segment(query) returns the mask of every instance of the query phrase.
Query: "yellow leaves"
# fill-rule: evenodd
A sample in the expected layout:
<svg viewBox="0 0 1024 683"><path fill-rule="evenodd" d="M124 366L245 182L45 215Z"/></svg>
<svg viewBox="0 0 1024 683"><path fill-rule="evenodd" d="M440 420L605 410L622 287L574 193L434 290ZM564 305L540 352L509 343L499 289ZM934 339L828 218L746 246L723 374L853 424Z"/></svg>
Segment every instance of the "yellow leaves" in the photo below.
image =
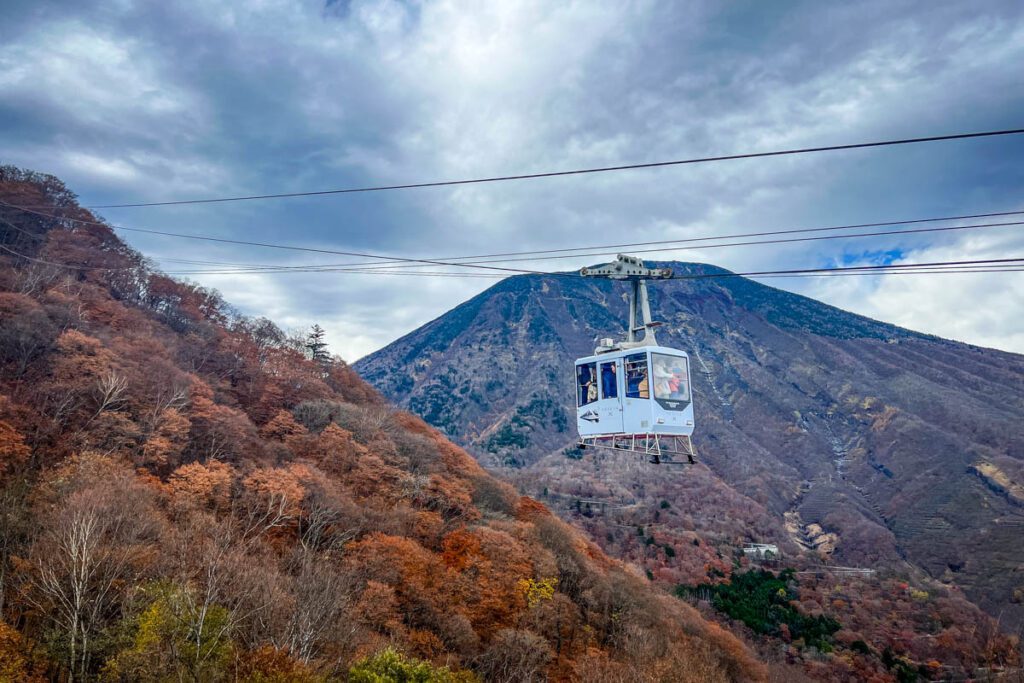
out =
<svg viewBox="0 0 1024 683"><path fill-rule="evenodd" d="M924 602L928 600L929 594L927 591L918 589L913 589L913 587L910 591L910 597L915 601L920 602Z"/></svg>
<svg viewBox="0 0 1024 683"><path fill-rule="evenodd" d="M34 666L37 662L31 661L32 644L28 642L19 632L0 620L0 681L20 681L28 683L40 683L45 680L38 671L45 670L45 666Z"/></svg>
<svg viewBox="0 0 1024 683"><path fill-rule="evenodd" d="M121 461L104 454L93 451L86 451L67 458L60 466L48 471L41 491L46 498L52 498L54 502L59 502L71 491L83 488L94 487L108 489L113 481L121 481L132 476Z"/></svg>
<svg viewBox="0 0 1024 683"><path fill-rule="evenodd" d="M354 683L386 683L392 681L414 681L424 683L473 683L478 680L472 672L461 670L453 671L447 667L436 667L429 662L407 657L397 650L390 646L374 655L366 657L353 664L348 673L348 680Z"/></svg>
<svg viewBox="0 0 1024 683"><path fill-rule="evenodd" d="M542 602L551 600L555 592L558 583L558 579L554 577L544 578L545 579L536 580L532 578L521 579L517 584L517 588L522 594L528 607L532 609Z"/></svg>
<svg viewBox="0 0 1024 683"><path fill-rule="evenodd" d="M149 680L154 664L168 674L167 679L218 680L224 677L225 669L234 655L234 647L229 635L233 624L230 612L219 604L206 604L193 586L159 582L145 588L141 593L152 602L137 618L132 645L108 661L103 670L103 678L110 681L133 680Z"/></svg>

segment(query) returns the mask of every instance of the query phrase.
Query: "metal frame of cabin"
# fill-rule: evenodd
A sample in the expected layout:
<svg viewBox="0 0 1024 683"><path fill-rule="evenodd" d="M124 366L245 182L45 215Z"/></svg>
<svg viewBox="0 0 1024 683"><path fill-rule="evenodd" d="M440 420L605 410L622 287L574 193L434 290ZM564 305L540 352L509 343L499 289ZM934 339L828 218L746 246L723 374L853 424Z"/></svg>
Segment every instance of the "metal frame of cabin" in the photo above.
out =
<svg viewBox="0 0 1024 683"><path fill-rule="evenodd" d="M696 452L690 437L685 435L647 434L611 434L611 435L581 436L577 444L580 449L595 448L641 453L647 456L652 464L673 465L695 464ZM677 456L685 458L685 462L676 460Z"/></svg>

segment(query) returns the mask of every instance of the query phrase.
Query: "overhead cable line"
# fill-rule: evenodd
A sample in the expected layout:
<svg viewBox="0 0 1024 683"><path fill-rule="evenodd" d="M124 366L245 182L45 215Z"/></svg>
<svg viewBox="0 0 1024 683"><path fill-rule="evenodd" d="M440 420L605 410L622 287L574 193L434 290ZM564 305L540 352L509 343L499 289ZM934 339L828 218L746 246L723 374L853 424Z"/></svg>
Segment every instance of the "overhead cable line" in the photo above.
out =
<svg viewBox="0 0 1024 683"><path fill-rule="evenodd" d="M677 274L667 279L687 280L742 277L755 277L771 275L794 275L823 273L889 271L898 272L908 269L954 266L1010 264L1019 264L1024 266L1024 258L1002 258L1000 259L990 259L946 261L912 264L883 264L859 266L849 266L763 271L715 273Z"/></svg>
<svg viewBox="0 0 1024 683"><path fill-rule="evenodd" d="M386 260L390 262L403 262L444 266L467 267L521 274L536 273L540 272L522 269L485 265L480 266L431 260L378 255L370 253L322 249L220 238L138 228L131 228L123 226L112 226L100 221L55 216L46 214L24 207L0 201L2 205L55 220L62 220L103 227L109 229L116 229L189 239L287 250L300 251Z"/></svg>
<svg viewBox="0 0 1024 683"><path fill-rule="evenodd" d="M511 268L499 268L489 264L613 255L617 252L592 252L591 250L605 248L630 248L635 246L684 244L737 238L837 231L870 227L907 225L991 217L1022 215L1024 211L1007 211L961 215L807 228L740 233L728 235L560 249L512 252L467 256L436 257L421 259L375 255L365 255L380 260L371 262L293 266L252 264L234 264L241 268L263 269L267 272L308 271L342 272L346 269L359 270L379 270L440 265L467 267L478 267L491 270L536 274L540 271ZM631 249L634 253L644 253L716 248L877 236L966 230L1021 225L1021 221L983 224L848 234L822 237L810 237L679 247L669 247L639 250ZM350 252L221 238L107 224L101 221L56 216L0 201L4 205L47 218L122 230L198 240L337 255L351 255L356 252ZM520 258L488 258L507 256L521 256ZM588 253L564 253L570 251L587 251ZM209 265L228 265L211 261Z"/></svg>
<svg viewBox="0 0 1024 683"><path fill-rule="evenodd" d="M466 256L430 257L435 260L448 262L472 260L475 264L504 263L613 255L618 252L593 252L597 249L618 249L629 248L634 253L645 253L697 249L703 247L667 247L656 249L637 250L632 248L638 246L683 244L723 239L819 232L895 225L904 225L1016 215L1024 215L1024 210L953 216L856 224L815 228L805 228L680 239L545 250L511 252ZM415 267L400 263L364 262L363 263L311 264L294 266L267 264L231 264L242 268L291 269L320 268L366 268L374 270ZM931 231L958 230L1018 225L1022 222L1008 222L938 228ZM825 239L883 235L911 234L930 230L901 230L836 236ZM783 243L791 240L779 240L729 244L705 245L704 249L731 246L745 246L749 244L764 244ZM534 255L527 258L491 258L496 257ZM207 262L213 265L230 265L223 262ZM589 252L555 255L563 252L582 252Z"/></svg>
<svg viewBox="0 0 1024 683"><path fill-rule="evenodd" d="M832 272L787 274L779 273L747 276L751 279L792 278L827 277L879 276L888 275L928 275L951 274L996 273L1024 272L1024 264L998 266L997 264L991 267L973 266L968 267L928 268L913 270L887 270L864 272Z"/></svg>
<svg viewBox="0 0 1024 683"><path fill-rule="evenodd" d="M1024 257L947 261L909 264L885 264L798 269L739 272L677 274L668 279L681 280L713 279L743 277L749 278L835 274L931 274L957 272L1013 272L1024 271ZM107 268L58 263L28 256L0 245L0 250L35 263L77 270L102 270L107 271L132 270L136 267L120 268ZM377 275L386 274L468 277L480 276L481 274L458 272L428 273L402 272L398 273L372 273ZM578 272L534 272L529 274L546 276L581 277Z"/></svg>
<svg viewBox="0 0 1024 683"><path fill-rule="evenodd" d="M968 261L962 262L957 261L926 264L892 265L813 269L804 269L781 271L762 271L747 273L736 273L701 275L679 275L674 279L690 279L708 277L724 277L799 276L823 273L852 272L891 271L904 267L951 266L976 264L1015 263L1024 259L1002 259L998 260ZM526 274L561 276L575 276L577 273L551 273L541 271L505 268L495 268L491 269ZM341 253L352 256L352 252L341 252L280 245L270 245L262 243L247 243L257 246L271 246L276 248L293 249L304 251L319 251L325 253ZM468 263L451 263L422 259L400 259L396 258L392 260L419 263L434 263L438 265L454 265L476 267ZM219 272L211 271L194 271L180 274L244 274L248 273L257 274L263 271L241 271ZM431 273L430 276L447 277L463 277L467 275L480 275L469 271L468 273ZM239 243L242 241L186 235L180 235L188 238ZM80 219L66 219L78 222L110 227L100 221L87 221ZM351 269L355 274L366 274L366 268L361 272ZM39 214L57 220L64 220L59 217ZM303 272L296 268L285 272ZM0 202L14 208L21 208L16 206ZM308 272L326 272L312 269ZM338 270L329 272L345 272L342 268ZM33 214L38 212L23 209ZM1001 212L1007 214L1020 212ZM386 258L377 256L371 256L375 258ZM383 274L378 271L372 274ZM478 266L484 269L488 266Z"/></svg>
<svg viewBox="0 0 1024 683"><path fill-rule="evenodd" d="M459 260L471 260L521 256L557 254L561 253L613 249L633 249L637 247L708 241L720 239L728 239L843 230L917 224L958 220L969 220L1017 215L1024 215L1024 211L1006 211L904 220L898 220L808 228L802 228L768 231L742 233L727 235L615 244L593 245L585 247L565 248L460 256L431 257L440 260L450 261ZM376 265L378 263L357 263L355 264L337 264L355 266ZM570 254L559 258L573 258L578 254ZM502 260L493 262L510 262L510 260ZM600 253L587 255L607 255Z"/></svg>
<svg viewBox="0 0 1024 683"><path fill-rule="evenodd" d="M1024 258L1005 258L902 264L881 264L858 266L842 266L800 269L739 272L684 274L677 274L667 279L686 280L744 277L813 275L827 273L865 274L915 272L976 272L968 269L977 269L986 268L985 272L1012 272L1017 268L1024 270ZM190 271L182 274L266 274L260 271ZM558 277L580 277L579 272L538 272L530 274ZM375 271L364 274L383 275L416 275L421 273L414 271ZM432 274L463 277L481 276L488 277L488 274L479 274L459 272L433 273Z"/></svg>
<svg viewBox="0 0 1024 683"><path fill-rule="evenodd" d="M759 274L724 274L713 276L722 278L741 276L751 279L854 276L954 274L1024 272L1024 263L1014 266L997 264L987 268L979 266L963 267L936 267L911 270L881 269L868 271L842 272L820 271L791 273L787 271L773 272L766 272ZM351 274L438 277L469 279L504 279L509 276L495 274L478 274L459 272L432 272L428 273L408 271L392 271L394 272L350 273ZM541 276L576 277L574 272L552 272L550 273L537 273ZM259 275L259 272L232 273L209 272L199 274L212 275L222 274L239 275ZM171 271L164 274L178 276L185 276L196 273L184 273Z"/></svg>
<svg viewBox="0 0 1024 683"><path fill-rule="evenodd" d="M38 264L74 270L114 271L123 270L129 270L132 268L115 268L68 264L59 263L33 257L17 252L3 245L0 245L0 250L22 259Z"/></svg>
<svg viewBox="0 0 1024 683"><path fill-rule="evenodd" d="M748 246L767 245L868 237L955 231L1024 225L1024 221L1005 222L968 225L910 229L821 236L735 242L689 246L669 246L649 249L631 250L632 254L645 253L655 253ZM238 271L254 270L262 272L286 272L292 270L303 272L390 272L419 267L419 265L399 264L371 265L363 267L321 265L297 266L251 266ZM573 258L582 258L615 255L617 251L555 256L523 257L509 259L459 262L463 265L483 266L483 264Z"/></svg>
<svg viewBox="0 0 1024 683"><path fill-rule="evenodd" d="M233 202L387 191L478 184L568 176L696 164L702 163L849 150L1011 135L1024 134L1024 128L899 139L759 152L754 152L643 163L624 164L612 166L486 177L470 179L435 181L388 185L355 187L312 191L165 201L157 202L141 202L94 205L86 208L128 208Z"/></svg>
<svg viewBox="0 0 1024 683"><path fill-rule="evenodd" d="M725 243L696 246L669 247L639 250L631 250L633 254L640 253L662 252L780 244L842 239L952 231L1024 225L1024 221L926 228L834 235ZM386 265L361 267L322 265L314 265L295 266L253 265L218 272L257 273L317 272L342 273L346 272L379 273L408 272L412 268L422 267L421 264ZM538 257L534 258L520 257L520 258L495 261L485 261L461 262L460 265L484 267L484 263L545 260L553 257ZM596 252L598 253L577 254L572 257L581 258L614 255L618 252ZM207 271L198 270L192 272L199 274ZM570 258L565 256L553 258ZM227 265L214 263L211 265Z"/></svg>

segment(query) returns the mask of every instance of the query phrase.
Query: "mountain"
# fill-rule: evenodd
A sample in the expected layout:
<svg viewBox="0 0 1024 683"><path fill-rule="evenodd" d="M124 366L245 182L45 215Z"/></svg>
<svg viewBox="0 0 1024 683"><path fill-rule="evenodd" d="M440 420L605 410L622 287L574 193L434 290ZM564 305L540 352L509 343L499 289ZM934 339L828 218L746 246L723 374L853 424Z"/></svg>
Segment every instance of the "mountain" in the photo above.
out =
<svg viewBox="0 0 1024 683"><path fill-rule="evenodd" d="M477 681L602 680L606 681L765 680L766 668L742 642L683 602L660 592L632 568L612 559L540 504L486 473L472 458L420 419L392 407L339 359L307 358L301 340L290 339L268 320L240 317L215 292L163 276L86 211L57 178L0 166L0 680L219 681ZM47 207L58 219L16 209L10 205Z"/></svg>
<svg viewBox="0 0 1024 683"><path fill-rule="evenodd" d="M610 550L654 561L622 528L650 524L683 538L706 539L727 555L743 542L777 542L791 555L822 555L828 563L904 573L966 595L1012 630L1024 621L1024 357L909 331L857 315L702 264L663 263L685 278L652 284L652 304L659 343L689 351L692 361L698 465L683 471L658 469L626 456L575 450L573 359L592 353L596 337L622 337L626 309L625 286L566 274L513 276L355 364L355 369L392 401L422 416L491 468L503 468L521 487L593 528L595 515L610 518L593 537ZM708 566L660 558L653 566L669 581L698 581Z"/></svg>

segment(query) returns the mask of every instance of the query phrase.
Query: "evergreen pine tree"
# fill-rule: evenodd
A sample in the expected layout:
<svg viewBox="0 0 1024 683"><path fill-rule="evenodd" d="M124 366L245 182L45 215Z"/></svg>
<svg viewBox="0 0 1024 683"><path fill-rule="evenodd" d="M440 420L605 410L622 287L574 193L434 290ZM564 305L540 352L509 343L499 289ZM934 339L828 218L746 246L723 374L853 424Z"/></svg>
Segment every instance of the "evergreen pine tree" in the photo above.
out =
<svg viewBox="0 0 1024 683"><path fill-rule="evenodd" d="M330 355L326 350L327 344L324 340L325 332L318 324L314 324L307 336L305 347L309 350L311 359L321 363L325 363L330 360Z"/></svg>

